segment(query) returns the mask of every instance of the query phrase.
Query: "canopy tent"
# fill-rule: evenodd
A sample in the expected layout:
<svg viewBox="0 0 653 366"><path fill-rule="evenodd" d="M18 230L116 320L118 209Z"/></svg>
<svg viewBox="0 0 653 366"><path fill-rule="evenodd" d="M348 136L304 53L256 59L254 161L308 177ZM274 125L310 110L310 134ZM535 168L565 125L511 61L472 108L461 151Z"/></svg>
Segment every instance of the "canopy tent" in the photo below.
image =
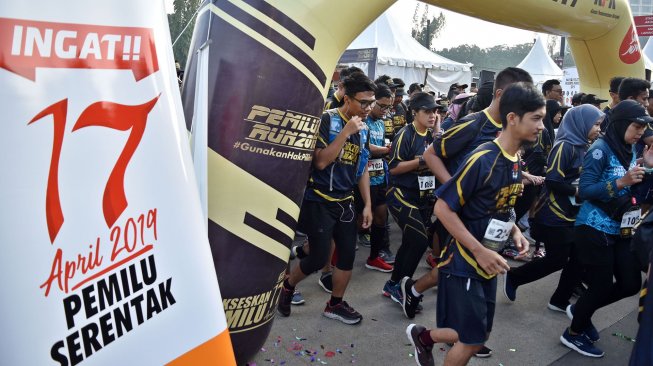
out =
<svg viewBox="0 0 653 366"><path fill-rule="evenodd" d="M653 70L653 40L652 42L653 37L650 37L646 44L642 50L644 60L645 64L645 68L649 70Z"/></svg>
<svg viewBox="0 0 653 366"><path fill-rule="evenodd" d="M406 84L406 88L412 83L425 83L431 90L446 94L453 83L471 84L471 64L459 63L438 55L423 46L409 34L401 32L401 28L392 13L392 6L377 19L350 44L345 54L362 53L369 55L376 52L376 58L366 62L356 62L352 59L341 58L341 64L355 65L362 68L372 79L384 74L394 77L401 78ZM366 52L360 52L363 48Z"/></svg>
<svg viewBox="0 0 653 366"><path fill-rule="evenodd" d="M542 36L538 35L534 44L531 50L525 58L516 66L529 72L533 79L534 85L542 85L546 80L553 79L562 80L563 72L551 58L548 54Z"/></svg>

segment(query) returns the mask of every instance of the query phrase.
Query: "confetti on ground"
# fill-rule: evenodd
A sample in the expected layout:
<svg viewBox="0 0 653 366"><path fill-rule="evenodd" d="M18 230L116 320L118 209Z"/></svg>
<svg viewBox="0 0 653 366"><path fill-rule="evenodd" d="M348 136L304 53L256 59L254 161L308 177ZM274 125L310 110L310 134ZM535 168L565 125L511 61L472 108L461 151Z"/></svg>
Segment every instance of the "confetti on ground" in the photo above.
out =
<svg viewBox="0 0 653 366"><path fill-rule="evenodd" d="M627 341L634 342L636 342L636 339L628 336L626 336L620 333L614 333L611 335L618 337Z"/></svg>
<svg viewBox="0 0 653 366"><path fill-rule="evenodd" d="M300 343L294 342L293 342L292 346L292 350L295 351L299 351L303 349L303 347Z"/></svg>
<svg viewBox="0 0 653 366"><path fill-rule="evenodd" d="M266 349L265 348L261 348L262 353L263 352L266 352Z"/></svg>
<svg viewBox="0 0 653 366"><path fill-rule="evenodd" d="M247 363L246 366L257 366L255 362L250 362L252 363Z"/></svg>
<svg viewBox="0 0 653 366"><path fill-rule="evenodd" d="M325 354L325 356L330 358L335 356L335 352L331 351L327 351Z"/></svg>
<svg viewBox="0 0 653 366"><path fill-rule="evenodd" d="M354 348L354 344L353 343L349 346L352 348Z"/></svg>
<svg viewBox="0 0 653 366"><path fill-rule="evenodd" d="M513 348L509 349L510 352L516 352L516 349L511 349Z"/></svg>
<svg viewBox="0 0 653 366"><path fill-rule="evenodd" d="M342 351L341 350L337 348L336 351L338 353L342 354Z"/></svg>
<svg viewBox="0 0 653 366"><path fill-rule="evenodd" d="M415 356L411 353L408 354L409 358L413 358Z"/></svg>
<svg viewBox="0 0 653 366"><path fill-rule="evenodd" d="M373 321L377 321L377 319L373 318L370 319Z"/></svg>
<svg viewBox="0 0 653 366"><path fill-rule="evenodd" d="M307 338L297 337L297 336L295 337L297 341L302 341L307 340Z"/></svg>
<svg viewBox="0 0 653 366"><path fill-rule="evenodd" d="M321 349L324 350L325 349L324 345L320 345Z"/></svg>

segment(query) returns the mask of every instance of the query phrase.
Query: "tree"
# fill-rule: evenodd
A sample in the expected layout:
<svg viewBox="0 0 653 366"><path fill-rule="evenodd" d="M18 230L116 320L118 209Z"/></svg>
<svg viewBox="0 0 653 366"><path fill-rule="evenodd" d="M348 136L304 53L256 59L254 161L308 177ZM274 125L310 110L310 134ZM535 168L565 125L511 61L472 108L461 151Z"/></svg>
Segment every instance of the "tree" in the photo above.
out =
<svg viewBox="0 0 653 366"><path fill-rule="evenodd" d="M512 46L504 45L498 45L493 47L482 49L475 45L464 44L453 48L447 48L435 51L439 54L452 60L465 63L468 62L474 64L472 71L473 76L478 76L480 70L485 70L498 72L507 67L514 66L520 63L529 52L532 47L532 43L525 43Z"/></svg>
<svg viewBox="0 0 653 366"><path fill-rule="evenodd" d="M411 33L412 37L425 47L431 49L432 40L438 36L444 27L446 23L445 15L441 12L437 17L429 15L429 5L424 4L424 8L420 11L422 4L417 4L415 10L413 18L413 27Z"/></svg>
<svg viewBox="0 0 653 366"><path fill-rule="evenodd" d="M173 42L179 37L179 38L173 47L174 56L184 69L188 53L193 32L196 12L202 0L174 0L174 13L168 15L168 21L171 38Z"/></svg>

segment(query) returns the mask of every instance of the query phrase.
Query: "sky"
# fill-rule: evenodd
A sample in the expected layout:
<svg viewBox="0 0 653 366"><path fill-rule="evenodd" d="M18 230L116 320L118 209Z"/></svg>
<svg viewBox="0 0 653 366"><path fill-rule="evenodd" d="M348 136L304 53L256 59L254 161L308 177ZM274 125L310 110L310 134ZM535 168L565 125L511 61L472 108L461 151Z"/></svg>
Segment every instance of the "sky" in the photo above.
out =
<svg viewBox="0 0 653 366"><path fill-rule="evenodd" d="M501 44L514 45L524 43L529 43L534 40L536 33L499 25L438 8L434 6L428 5L430 9L428 14L437 15L442 11L446 19L446 24L439 37L432 44L433 48L438 49L455 47L464 44L475 44L481 48L486 48ZM412 18L414 13L415 7L418 3L416 0L398 0L398 2L392 6L391 11L395 16L405 27L404 31L409 33L412 26ZM173 11L172 0L165 0L166 9L169 13Z"/></svg>
<svg viewBox="0 0 653 366"><path fill-rule="evenodd" d="M440 12L444 13L446 21L445 28L441 31L440 35L432 44L432 48L436 49L450 48L465 44L474 44L481 48L486 48L501 44L514 45L524 43L532 43L537 33L496 24L428 5L430 15L438 16ZM421 3L421 8L424 9L424 4L414 0L399 0L390 10L402 24L406 25L406 32L409 32L412 27L412 20L416 5Z"/></svg>

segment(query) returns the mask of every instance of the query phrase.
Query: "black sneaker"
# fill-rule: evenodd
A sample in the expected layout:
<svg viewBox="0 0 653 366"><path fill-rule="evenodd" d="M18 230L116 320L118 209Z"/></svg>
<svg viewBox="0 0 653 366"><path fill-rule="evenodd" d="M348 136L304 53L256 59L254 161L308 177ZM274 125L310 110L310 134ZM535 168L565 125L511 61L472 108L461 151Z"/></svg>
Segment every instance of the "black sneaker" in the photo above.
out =
<svg viewBox="0 0 653 366"><path fill-rule="evenodd" d="M487 358L491 356L492 354L492 350L485 346L483 346L475 355L475 357L482 358Z"/></svg>
<svg viewBox="0 0 653 366"><path fill-rule="evenodd" d="M402 279L400 287L402 294L402 306L404 313L409 319L413 319L417 311L417 308L423 297L422 295L418 297L414 295L413 296L412 287L415 282L411 278L406 276Z"/></svg>
<svg viewBox="0 0 653 366"><path fill-rule="evenodd" d="M286 289L285 286L282 285L281 293L280 294L279 301L277 309L280 314L285 317L289 316L291 312L291 304L293 297L294 291Z"/></svg>
<svg viewBox="0 0 653 366"><path fill-rule="evenodd" d="M423 326L414 324L410 324L406 329L406 334L409 340L414 348L414 357L417 365L422 366L435 366L434 359L432 353L432 346L430 347L425 346L420 342L419 338L419 334L425 330L427 330Z"/></svg>
<svg viewBox="0 0 653 366"><path fill-rule="evenodd" d="M318 283L322 288L322 289L328 293L332 293L333 286L332 281L332 272L330 271L328 272L323 272L320 277L318 281Z"/></svg>
<svg viewBox="0 0 653 366"><path fill-rule="evenodd" d="M334 306L331 306L328 300L323 314L327 318L338 320L346 324L356 324L362 321L362 315L349 306L346 301L342 301L338 304Z"/></svg>

